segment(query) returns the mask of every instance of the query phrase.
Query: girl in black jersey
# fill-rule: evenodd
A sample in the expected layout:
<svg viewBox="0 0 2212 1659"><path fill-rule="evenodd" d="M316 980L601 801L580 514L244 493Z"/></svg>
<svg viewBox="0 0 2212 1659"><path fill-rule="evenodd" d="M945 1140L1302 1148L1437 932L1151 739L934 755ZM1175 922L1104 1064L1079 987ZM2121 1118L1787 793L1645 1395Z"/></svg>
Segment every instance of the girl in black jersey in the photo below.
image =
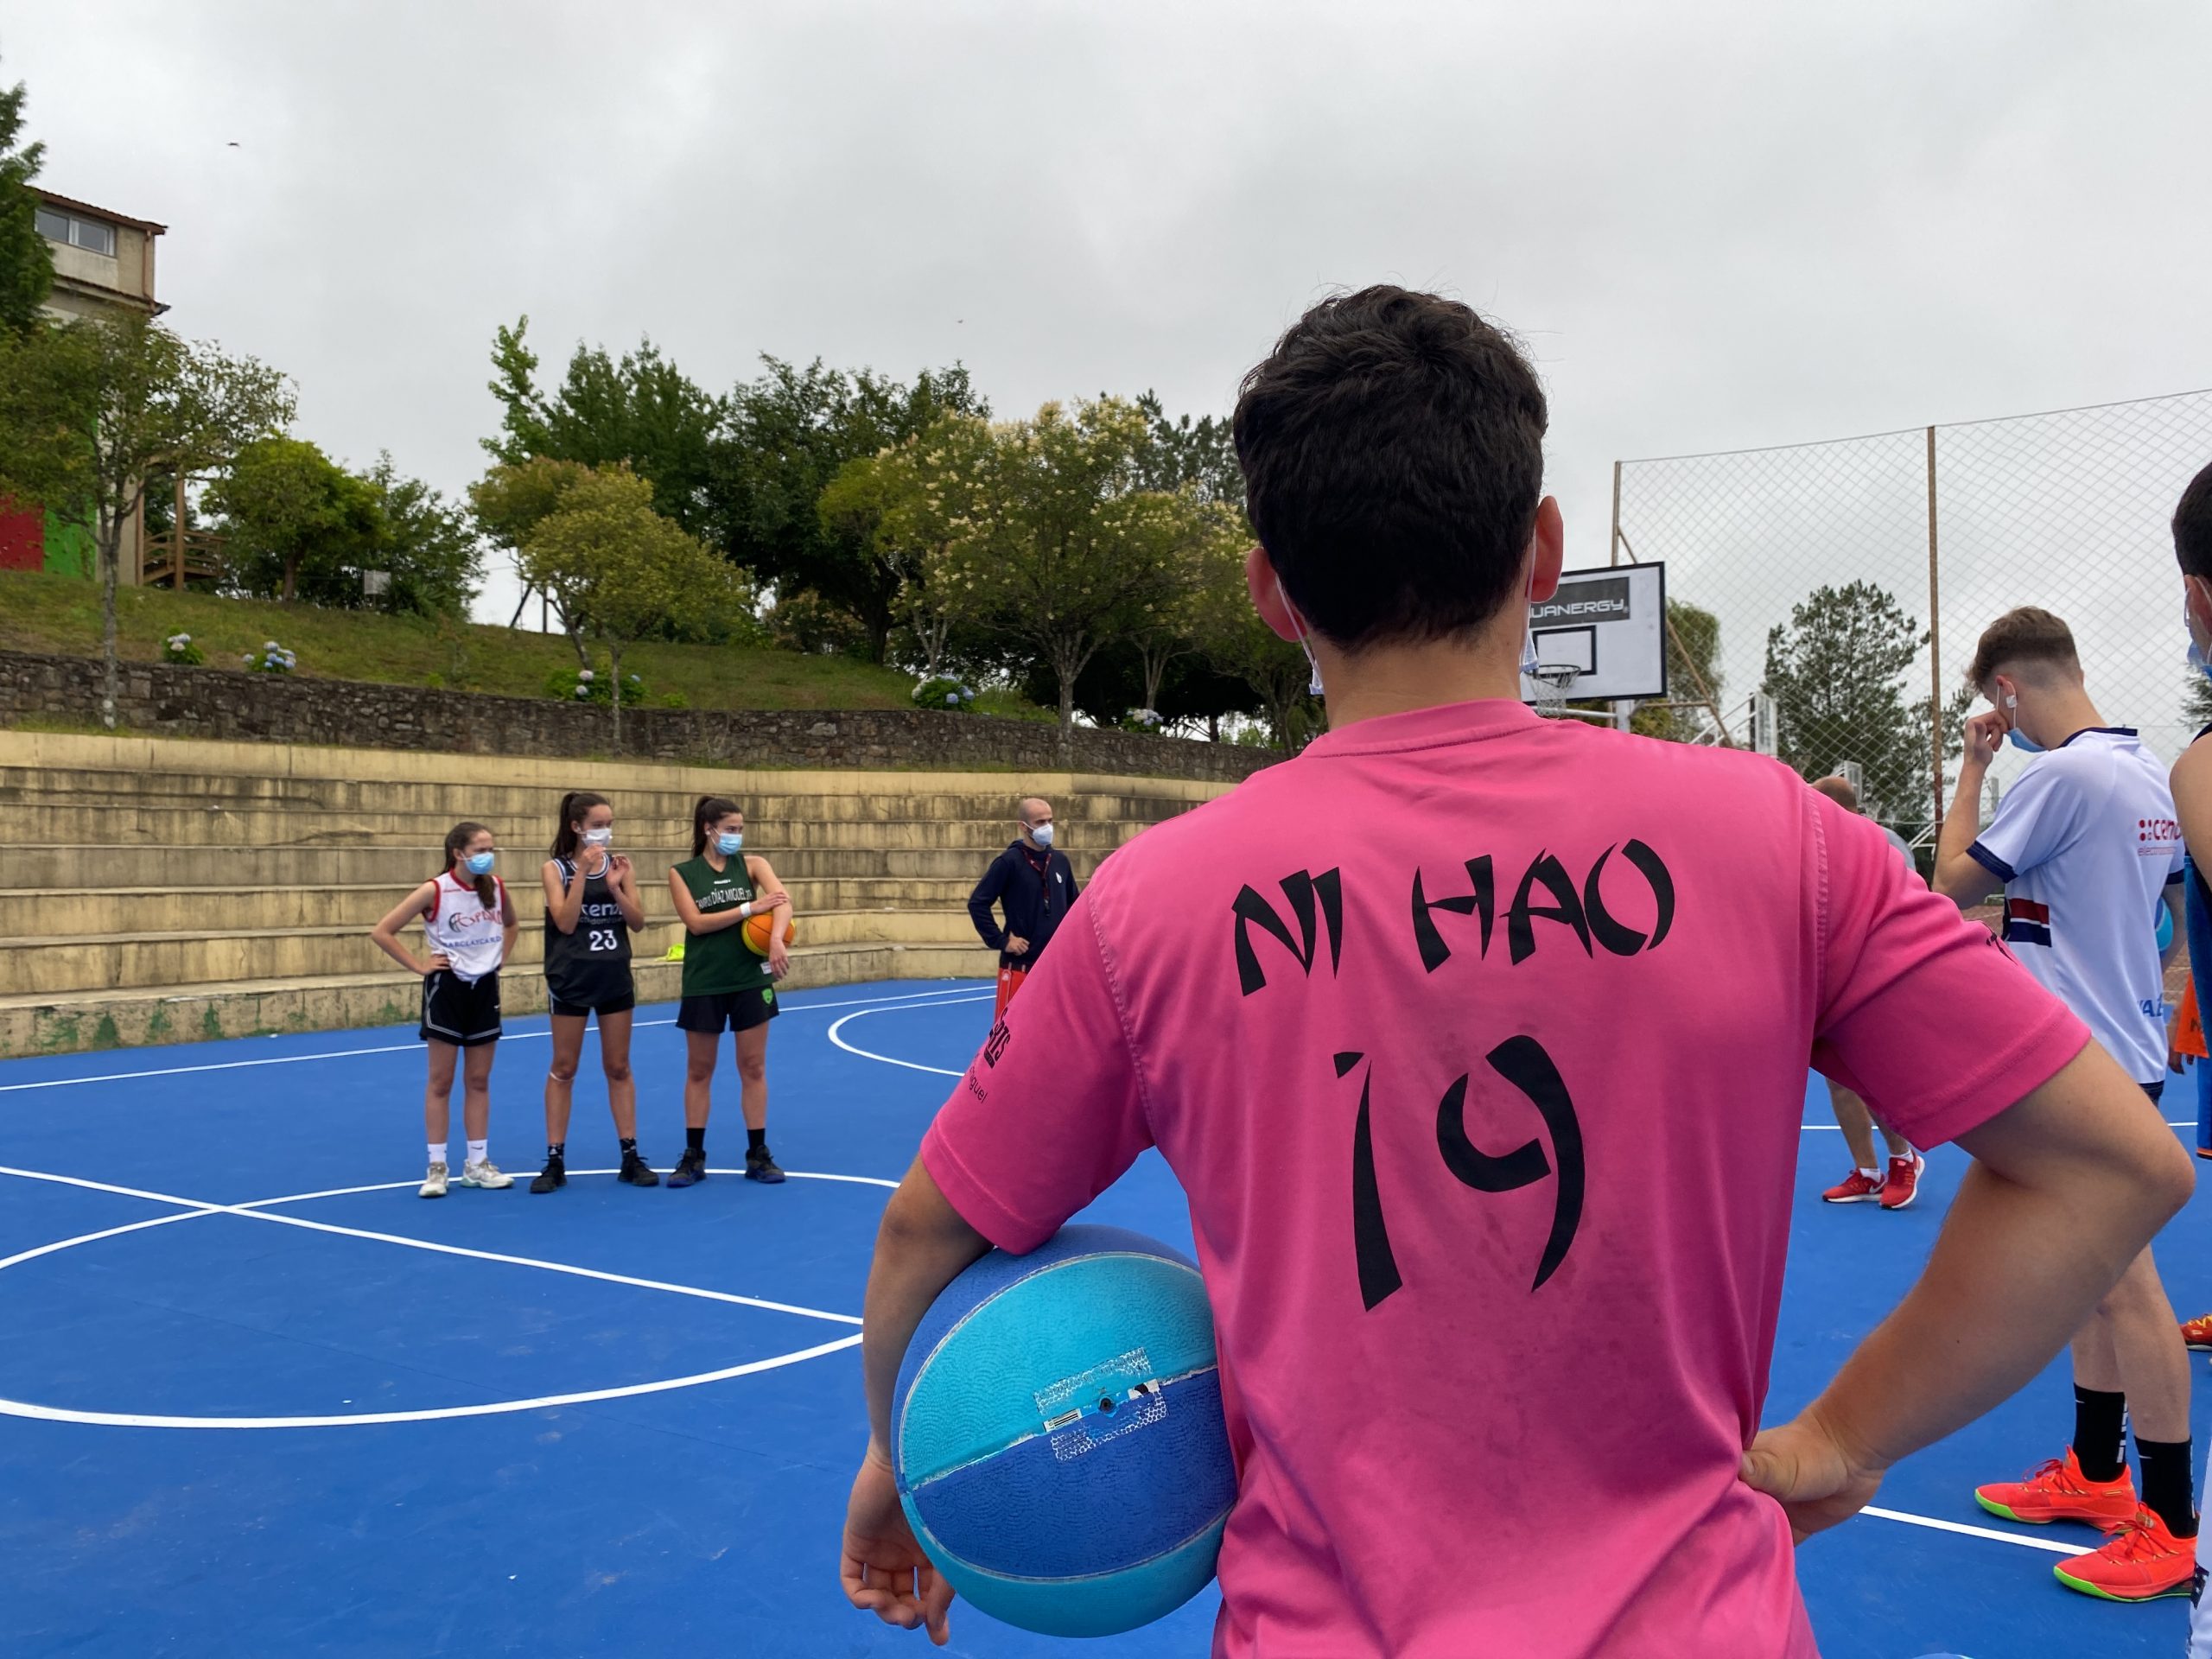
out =
<svg viewBox="0 0 2212 1659"><path fill-rule="evenodd" d="M543 1095L548 1140L545 1166L530 1185L531 1193L549 1193L565 1185L565 1138L587 1023L594 1013L598 1018L602 1067L622 1155L618 1181L644 1186L657 1185L659 1178L637 1151L634 1086L629 1060L635 1001L629 932L645 921L630 859L611 852L613 815L609 802L596 793L574 791L563 798L556 837L541 875L545 894L544 963L551 1014L552 1054Z"/></svg>

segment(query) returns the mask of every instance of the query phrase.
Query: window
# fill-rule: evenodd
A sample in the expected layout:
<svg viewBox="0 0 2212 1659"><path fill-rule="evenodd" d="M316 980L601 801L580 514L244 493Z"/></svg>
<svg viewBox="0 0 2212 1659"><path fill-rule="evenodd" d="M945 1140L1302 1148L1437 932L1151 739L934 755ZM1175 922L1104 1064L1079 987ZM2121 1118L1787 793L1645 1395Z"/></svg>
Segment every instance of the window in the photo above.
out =
<svg viewBox="0 0 2212 1659"><path fill-rule="evenodd" d="M77 215L41 205L35 212L37 232L50 241L64 244L111 257L116 255L117 241L116 226L105 222Z"/></svg>

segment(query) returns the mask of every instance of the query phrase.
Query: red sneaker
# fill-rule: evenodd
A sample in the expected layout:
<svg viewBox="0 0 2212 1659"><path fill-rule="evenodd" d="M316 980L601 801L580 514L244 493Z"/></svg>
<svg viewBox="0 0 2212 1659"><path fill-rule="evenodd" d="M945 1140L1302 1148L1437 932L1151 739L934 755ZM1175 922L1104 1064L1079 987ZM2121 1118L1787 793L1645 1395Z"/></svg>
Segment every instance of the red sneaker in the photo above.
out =
<svg viewBox="0 0 2212 1659"><path fill-rule="evenodd" d="M2063 1459L2047 1461L2020 1482L1991 1484L1975 1489L1976 1502L1986 1511L2012 1521L2041 1525L2057 1521L2083 1521L2107 1529L2128 1526L2139 1508L2130 1472L2124 1463L2118 1478L2109 1482L2091 1482L2085 1478L2069 1446Z"/></svg>
<svg viewBox="0 0 2212 1659"><path fill-rule="evenodd" d="M2212 1313L2181 1323L2179 1329L2186 1347L2192 1351L2212 1351Z"/></svg>
<svg viewBox="0 0 2212 1659"><path fill-rule="evenodd" d="M1881 1179L1855 1169L1844 1181L1825 1191L1821 1196L1825 1202L1839 1204L1875 1201L1880 1196L1883 1184Z"/></svg>
<svg viewBox="0 0 2212 1659"><path fill-rule="evenodd" d="M1880 1192L1879 1205L1885 1211L1899 1210L1910 1205L1916 1194L1916 1180L1925 1166L1924 1158L1915 1151L1907 1158L1892 1157L1889 1161L1886 1176Z"/></svg>
<svg viewBox="0 0 2212 1659"><path fill-rule="evenodd" d="M2108 1541L2099 1549L2066 1560L2053 1569L2061 1584L2086 1594L2113 1601L2133 1602L2191 1594L2196 1579L2196 1540L2176 1538L2155 1513L2140 1506L2127 1522L2110 1529Z"/></svg>

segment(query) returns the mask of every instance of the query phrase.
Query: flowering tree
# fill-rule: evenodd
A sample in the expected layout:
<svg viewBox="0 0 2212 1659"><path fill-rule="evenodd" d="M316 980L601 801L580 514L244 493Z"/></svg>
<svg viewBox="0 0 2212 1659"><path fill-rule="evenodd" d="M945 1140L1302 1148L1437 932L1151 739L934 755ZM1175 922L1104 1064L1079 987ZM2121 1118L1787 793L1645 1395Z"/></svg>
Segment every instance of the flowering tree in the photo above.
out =
<svg viewBox="0 0 2212 1659"><path fill-rule="evenodd" d="M995 426L955 416L934 428L914 452L908 499L942 538L925 556L929 578L951 612L982 622L1031 649L1057 680L1062 753L1072 737L1076 680L1102 646L1132 638L1174 601L1192 499L1185 494L1142 489L1140 465L1151 435L1145 416L1125 400L1102 398L1068 408L1047 403L1032 420Z"/></svg>

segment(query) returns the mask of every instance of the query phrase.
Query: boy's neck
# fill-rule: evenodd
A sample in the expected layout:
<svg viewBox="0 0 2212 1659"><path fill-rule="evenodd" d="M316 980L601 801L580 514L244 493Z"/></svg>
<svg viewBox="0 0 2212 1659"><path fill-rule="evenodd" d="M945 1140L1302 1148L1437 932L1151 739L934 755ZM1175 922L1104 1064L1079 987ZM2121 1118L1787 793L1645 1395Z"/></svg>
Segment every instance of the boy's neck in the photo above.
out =
<svg viewBox="0 0 2212 1659"><path fill-rule="evenodd" d="M1324 645L1319 647L1329 727L1335 729L1363 720L1480 700L1521 701L1519 664L1526 619L1517 613L1512 629L1490 628L1471 642L1462 639L1383 647L1349 657Z"/></svg>

